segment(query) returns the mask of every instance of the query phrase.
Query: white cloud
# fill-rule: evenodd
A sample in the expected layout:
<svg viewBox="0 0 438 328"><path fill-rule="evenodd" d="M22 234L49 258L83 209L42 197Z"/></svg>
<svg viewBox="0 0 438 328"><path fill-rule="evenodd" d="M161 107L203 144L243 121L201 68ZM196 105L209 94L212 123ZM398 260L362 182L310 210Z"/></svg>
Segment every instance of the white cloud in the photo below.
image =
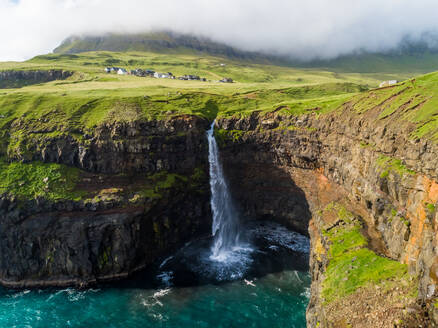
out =
<svg viewBox="0 0 438 328"><path fill-rule="evenodd" d="M9 0L0 0L0 60L23 60L38 54L49 52L65 38L73 34L79 34L111 32L137 32L152 29L171 29L178 32L198 34L248 50L268 51L297 56L301 58L320 57L332 57L361 49L372 51L389 49L397 45L404 36L408 34L416 38L426 31L438 30L438 24L435 15L438 11L438 2L434 0L354 0L174 0L21 0L17 2Z"/></svg>

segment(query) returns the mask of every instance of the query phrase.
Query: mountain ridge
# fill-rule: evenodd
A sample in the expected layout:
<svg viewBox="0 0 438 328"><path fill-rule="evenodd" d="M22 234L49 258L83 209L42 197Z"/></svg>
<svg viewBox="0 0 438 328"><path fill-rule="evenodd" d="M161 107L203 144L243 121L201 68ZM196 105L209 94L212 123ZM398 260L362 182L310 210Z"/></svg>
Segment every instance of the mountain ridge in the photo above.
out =
<svg viewBox="0 0 438 328"><path fill-rule="evenodd" d="M108 33L103 35L87 36L72 36L64 40L53 52L63 54L73 54L92 51L112 51L116 52L131 51L142 51L151 52L170 53L174 52L203 53L222 56L235 59L258 60L274 59L274 56L268 56L255 52L244 51L222 43L215 42L208 38L166 31L156 32L130 34L124 34Z"/></svg>
<svg viewBox="0 0 438 328"><path fill-rule="evenodd" d="M397 48L383 52L368 52L360 50L351 54L342 55L332 59L314 59L308 60L298 59L266 53L241 50L235 47L204 37L167 31L142 33L126 34L107 33L102 35L72 36L64 40L53 52L59 54L74 54L93 51L111 51L115 52L138 51L173 54L171 53L204 54L260 63L269 63L277 65L300 68L323 69L340 72L374 73L403 72L410 72L418 74L427 73L438 69L438 49L423 41L414 41L407 39L402 41Z"/></svg>

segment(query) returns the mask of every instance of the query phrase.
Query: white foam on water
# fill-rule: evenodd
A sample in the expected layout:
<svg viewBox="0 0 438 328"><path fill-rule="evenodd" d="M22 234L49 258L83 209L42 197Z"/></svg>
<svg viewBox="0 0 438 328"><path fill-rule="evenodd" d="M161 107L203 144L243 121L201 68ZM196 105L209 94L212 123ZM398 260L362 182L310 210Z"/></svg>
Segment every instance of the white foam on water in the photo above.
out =
<svg viewBox="0 0 438 328"><path fill-rule="evenodd" d="M159 290L153 294L153 298L157 299L158 298L162 297L170 293L171 289L169 288L165 288L167 289L163 289Z"/></svg>
<svg viewBox="0 0 438 328"><path fill-rule="evenodd" d="M173 284L171 282L173 278L174 274L172 271L164 271L157 275L157 277L165 286L169 287Z"/></svg>
<svg viewBox="0 0 438 328"><path fill-rule="evenodd" d="M12 298L18 298L23 296L31 292L29 291L31 290L23 290L25 291L18 292L11 295L9 296Z"/></svg>
<svg viewBox="0 0 438 328"><path fill-rule="evenodd" d="M301 278L300 279L299 275L297 271L294 271L294 274L297 280L301 283L303 282Z"/></svg>
<svg viewBox="0 0 438 328"><path fill-rule="evenodd" d="M290 249L290 250L302 253L309 253L310 247L309 239L305 236L287 229L287 228L281 225L277 224L273 222L263 222L263 224L256 223L251 229L254 236L258 238L263 238L274 245L269 246L269 248L276 250L279 246Z"/></svg>
<svg viewBox="0 0 438 328"><path fill-rule="evenodd" d="M253 281L245 279L244 280L245 284L253 287L257 287L256 286Z"/></svg>
<svg viewBox="0 0 438 328"><path fill-rule="evenodd" d="M148 308L152 308L158 305L159 307L163 307L164 305L162 301L159 299L167 295L171 292L171 288L164 288L166 289L161 289L153 293L153 294L141 299L140 303L144 306Z"/></svg>
<svg viewBox="0 0 438 328"><path fill-rule="evenodd" d="M311 294L311 290L310 287L305 287L305 290L299 295L306 297L308 299L310 299Z"/></svg>

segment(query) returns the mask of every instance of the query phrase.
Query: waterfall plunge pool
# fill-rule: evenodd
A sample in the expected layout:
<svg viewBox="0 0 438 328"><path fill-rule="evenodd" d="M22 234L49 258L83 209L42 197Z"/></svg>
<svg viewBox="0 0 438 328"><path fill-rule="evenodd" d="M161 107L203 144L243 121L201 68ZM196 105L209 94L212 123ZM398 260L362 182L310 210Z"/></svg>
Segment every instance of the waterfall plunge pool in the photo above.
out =
<svg viewBox="0 0 438 328"><path fill-rule="evenodd" d="M150 270L142 272L129 279L120 282L98 286L92 289L80 290L73 289L15 290L0 289L0 327L18 327L46 328L63 327L124 328L141 327L150 328L243 327L272 328L289 327L302 328L306 326L305 311L309 298L310 278L308 272L308 260L309 240L305 237L290 231L278 224L267 222L248 222L241 225L245 238L251 242L252 248L251 252L242 251L243 260L225 267L218 262L210 259L212 239L202 239L188 244L171 257L157 261L155 267Z"/></svg>
<svg viewBox="0 0 438 328"><path fill-rule="evenodd" d="M306 326L305 311L308 302L310 279L308 272L309 239L274 223L255 221L242 223L236 210L224 176L214 132L214 121L208 132L211 198L213 221L211 237L190 242L173 255L159 261L148 270L139 273L127 280L86 290L62 289L12 291L0 288L0 327L28 327L32 328L77 327L169 328L224 327L258 327L262 328L289 327L300 328Z"/></svg>

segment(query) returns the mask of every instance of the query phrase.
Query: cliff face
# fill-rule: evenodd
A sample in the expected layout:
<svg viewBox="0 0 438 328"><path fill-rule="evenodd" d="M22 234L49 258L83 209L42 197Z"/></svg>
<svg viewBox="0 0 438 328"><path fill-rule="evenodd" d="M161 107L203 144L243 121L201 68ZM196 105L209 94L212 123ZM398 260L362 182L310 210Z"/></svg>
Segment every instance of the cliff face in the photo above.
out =
<svg viewBox="0 0 438 328"><path fill-rule="evenodd" d="M69 77L74 73L70 71L58 70L51 69L53 70L21 70L23 71L14 70L0 71L0 89L5 88L15 88L33 84L43 83L55 80L61 80L65 79Z"/></svg>
<svg viewBox="0 0 438 328"><path fill-rule="evenodd" d="M424 317L424 311L436 312L436 308L431 304L437 295L438 241L438 218L435 208L438 200L437 167L434 160L438 151L436 143L412 138L413 125L402 126L392 120L375 120L380 108L369 111L364 115L354 112L347 103L340 111L322 116L312 113L296 117L272 113L262 115L254 112L250 117L221 119L217 122L220 129L217 134L222 146L222 156L236 197L240 199L243 211L250 216L261 218L268 216L287 223L292 227L302 231L308 228L312 245L311 261L312 287L311 299L307 314L309 327L344 326L352 325L356 327L374 325L378 327L406 326L412 316ZM368 241L360 244L360 248L371 250L381 258L389 258L403 264L411 275L404 282L408 286L415 280L418 296L395 305L390 302L370 302L368 308L359 307L368 301L364 295L361 303L348 305L353 313L357 310L357 320L344 316L342 311L333 312L348 298L330 296L330 283L334 278L335 268L329 266L341 263L334 251L334 242L328 236L328 232L335 227L351 225L352 218L346 221L341 215L325 215L325 209L340 206L350 213ZM342 272L338 294L343 295L345 285L345 296L361 292L369 296L376 293L366 292L366 280L373 281L377 285L394 281L397 277L382 277L383 268L367 268L369 276L363 283L355 280L359 274L347 266ZM398 314L393 316L385 315L386 311ZM340 235L346 232L336 229Z"/></svg>
<svg viewBox="0 0 438 328"><path fill-rule="evenodd" d="M57 198L55 191L60 189L57 183L73 178L66 176L38 176L44 183L41 195L34 198L23 197L29 188L24 184L12 185L9 191L0 197L0 242L2 251L0 257L0 281L4 286L15 287L60 286L72 285L83 286L99 281L124 277L151 264L157 257L165 255L184 243L210 231L210 215L208 181L207 144L205 133L208 122L198 118L185 116L159 121L109 124L96 129L95 134L82 141L56 136L39 144L24 144L20 146L32 157L22 157L30 163L19 164L27 175L33 167L44 168L46 164L31 164L38 160L67 164L81 169L75 176L75 188L63 192L62 200ZM10 155L19 159L22 153L18 150ZM39 184L30 179L29 183Z"/></svg>
<svg viewBox="0 0 438 328"><path fill-rule="evenodd" d="M424 105L430 97L418 95L415 88L397 106L387 107L389 101L410 88L400 85L403 90L372 106L363 99L365 111L350 101L334 112L324 114L316 109L299 116L277 111L263 114L254 111L250 116L218 119L216 134L224 167L235 197L244 215L252 218L276 220L311 237L312 248L310 262L312 279L311 296L307 317L309 327L394 327L433 326L437 322L438 246L438 167L435 161L438 150L435 140L417 137L416 124L394 118ZM187 241L209 231L210 223L206 130L208 121L194 116L182 115L173 118L152 120L138 119L113 123L108 120L93 129L60 131L46 117L11 120L3 131L0 152L0 175L3 194L0 198L0 283L14 287L57 285L86 285L97 281L120 278L149 265L156 259ZM87 111L87 103L79 111Z"/></svg>
<svg viewBox="0 0 438 328"><path fill-rule="evenodd" d="M44 136L45 131L32 125L38 126L37 122L28 121L24 122L16 121L11 125L11 131L17 131L21 129L33 132L18 142L11 140L18 144L14 147L8 146L8 158L15 161L38 161L58 163L73 166L91 172L110 174L134 174L139 173L148 174L164 170L179 172L190 171L200 163L205 164L207 160L207 146L205 138L205 130L208 125L208 121L192 116L178 116L180 117L163 120L137 121L110 123L103 124L94 129L92 134L85 133L83 138L76 138L69 134L56 135L48 138Z"/></svg>

